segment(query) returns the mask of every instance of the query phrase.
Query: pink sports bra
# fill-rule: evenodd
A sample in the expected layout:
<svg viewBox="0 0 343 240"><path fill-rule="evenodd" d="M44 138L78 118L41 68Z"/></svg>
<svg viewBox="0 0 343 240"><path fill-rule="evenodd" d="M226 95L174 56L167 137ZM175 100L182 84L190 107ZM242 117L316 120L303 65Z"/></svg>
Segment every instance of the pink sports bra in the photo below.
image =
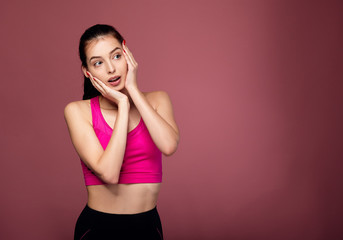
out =
<svg viewBox="0 0 343 240"><path fill-rule="evenodd" d="M139 123L136 128L135 128L128 133L126 147L123 161L118 182L123 184L132 183L157 183L162 182L162 154L153 141L147 128L144 123L143 119L141 118ZM113 130L104 119L99 106L99 96L90 99L90 101L92 116L93 128L103 148L106 149L107 146L112 134ZM106 184L87 167L80 158L84 177L86 187L87 185L99 185Z"/></svg>

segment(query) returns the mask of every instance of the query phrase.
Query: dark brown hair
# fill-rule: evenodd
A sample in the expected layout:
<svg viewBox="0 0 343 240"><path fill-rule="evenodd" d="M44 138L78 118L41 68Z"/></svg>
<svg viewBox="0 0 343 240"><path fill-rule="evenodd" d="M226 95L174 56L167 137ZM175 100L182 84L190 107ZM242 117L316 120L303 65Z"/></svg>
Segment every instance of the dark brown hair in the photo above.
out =
<svg viewBox="0 0 343 240"><path fill-rule="evenodd" d="M113 26L101 24L97 24L87 29L83 34L80 39L79 46L79 56L83 67L87 68L87 58L85 52L85 50L88 44L93 40L97 38L102 36L111 35L115 38L121 43L122 43L124 39L122 36ZM97 90L92 84L88 77L84 77L84 89L83 100L89 99L99 95L102 95Z"/></svg>

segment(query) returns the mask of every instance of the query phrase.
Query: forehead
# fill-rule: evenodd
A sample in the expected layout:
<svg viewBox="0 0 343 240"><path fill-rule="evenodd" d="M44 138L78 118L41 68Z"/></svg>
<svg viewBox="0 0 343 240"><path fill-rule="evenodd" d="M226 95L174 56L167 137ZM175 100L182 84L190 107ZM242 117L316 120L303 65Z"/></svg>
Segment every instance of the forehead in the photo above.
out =
<svg viewBox="0 0 343 240"><path fill-rule="evenodd" d="M89 58L93 56L107 56L113 49L117 47L121 48L121 43L114 37L110 35L105 35L107 36L102 36L94 39L90 41L87 45L85 49L85 51L87 58Z"/></svg>

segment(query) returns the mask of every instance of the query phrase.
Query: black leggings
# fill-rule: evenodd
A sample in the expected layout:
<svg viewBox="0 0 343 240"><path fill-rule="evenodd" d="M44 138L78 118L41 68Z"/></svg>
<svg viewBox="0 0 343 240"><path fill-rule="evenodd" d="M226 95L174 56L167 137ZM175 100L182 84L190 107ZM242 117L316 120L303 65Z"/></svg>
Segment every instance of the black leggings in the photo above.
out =
<svg viewBox="0 0 343 240"><path fill-rule="evenodd" d="M76 223L74 235L74 240L91 240L95 239L100 240L114 239L123 240L138 240L136 239L163 240L163 235L161 221L156 207L148 211L134 214L115 214L102 212L92 209L86 204Z"/></svg>

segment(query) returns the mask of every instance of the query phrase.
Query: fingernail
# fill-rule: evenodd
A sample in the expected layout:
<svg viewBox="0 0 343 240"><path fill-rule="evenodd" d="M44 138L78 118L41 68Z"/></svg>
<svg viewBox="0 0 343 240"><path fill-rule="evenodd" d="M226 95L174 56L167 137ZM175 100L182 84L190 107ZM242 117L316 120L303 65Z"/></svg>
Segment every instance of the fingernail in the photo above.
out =
<svg viewBox="0 0 343 240"><path fill-rule="evenodd" d="M86 72L89 77L91 75L87 72Z"/></svg>
<svg viewBox="0 0 343 240"><path fill-rule="evenodd" d="M125 38L123 41L123 45L125 45ZM124 46L123 49L124 53L126 53L125 49L124 51Z"/></svg>

